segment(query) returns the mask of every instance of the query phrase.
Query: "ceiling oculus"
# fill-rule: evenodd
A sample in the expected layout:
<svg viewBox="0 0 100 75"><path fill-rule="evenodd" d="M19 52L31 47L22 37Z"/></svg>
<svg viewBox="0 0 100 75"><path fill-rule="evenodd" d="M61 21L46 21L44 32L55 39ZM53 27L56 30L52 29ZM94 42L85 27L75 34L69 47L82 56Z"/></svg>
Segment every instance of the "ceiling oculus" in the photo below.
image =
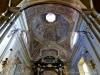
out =
<svg viewBox="0 0 100 75"><path fill-rule="evenodd" d="M48 13L47 12L46 17L47 22L51 22L51 23L55 21L56 19L56 15L53 13Z"/></svg>

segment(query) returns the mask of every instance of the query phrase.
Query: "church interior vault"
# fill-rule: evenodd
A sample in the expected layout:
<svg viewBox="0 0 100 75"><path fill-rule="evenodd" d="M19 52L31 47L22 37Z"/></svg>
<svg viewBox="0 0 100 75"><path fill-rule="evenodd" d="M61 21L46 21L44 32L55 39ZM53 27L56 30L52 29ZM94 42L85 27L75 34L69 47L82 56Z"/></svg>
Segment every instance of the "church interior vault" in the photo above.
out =
<svg viewBox="0 0 100 75"><path fill-rule="evenodd" d="M70 40L72 39L70 39L72 35L72 32L78 31L74 29L76 28L79 17L79 13L75 10L72 8L57 4L43 4L41 5L37 5L33 7L33 6L25 10L25 12L27 20L28 25L29 25L31 37L33 36L34 37L30 39L32 40L32 39L36 40L37 44L38 47L36 48L41 48L39 46L43 47L40 50L45 47L49 49L49 48L53 49L53 48L59 51L60 55L66 59L67 60L69 60L69 58L71 54L72 51L70 47ZM55 15L56 17L56 18L54 22L48 22L46 19L46 15L48 14L51 13ZM37 47L36 46L36 45L34 46L34 41L35 42L34 40L31 45L32 45L32 47L30 51L33 51L33 54L31 55L35 54L34 51L34 47ZM31 14L27 14L31 12L32 12ZM68 59L67 59L66 58L66 57L68 58ZM39 57L39 54L38 55ZM34 57L33 58L34 60Z"/></svg>

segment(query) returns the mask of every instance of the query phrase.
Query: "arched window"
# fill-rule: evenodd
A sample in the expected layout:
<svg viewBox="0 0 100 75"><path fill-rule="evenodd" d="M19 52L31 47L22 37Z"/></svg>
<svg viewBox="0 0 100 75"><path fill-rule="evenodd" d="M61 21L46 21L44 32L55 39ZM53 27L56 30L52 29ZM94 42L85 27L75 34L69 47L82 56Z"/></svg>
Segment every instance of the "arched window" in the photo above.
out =
<svg viewBox="0 0 100 75"><path fill-rule="evenodd" d="M79 34L77 32L73 32L72 34L70 46L72 47L70 48L73 48L77 42L78 38L79 38Z"/></svg>

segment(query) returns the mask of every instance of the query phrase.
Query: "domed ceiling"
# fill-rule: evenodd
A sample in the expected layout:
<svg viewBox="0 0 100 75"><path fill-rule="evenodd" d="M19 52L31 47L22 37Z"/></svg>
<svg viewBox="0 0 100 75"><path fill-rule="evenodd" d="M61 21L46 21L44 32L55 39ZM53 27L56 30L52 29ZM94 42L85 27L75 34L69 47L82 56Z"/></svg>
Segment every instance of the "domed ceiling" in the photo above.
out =
<svg viewBox="0 0 100 75"><path fill-rule="evenodd" d="M72 35L72 32L75 31L75 27L76 28L79 16L79 13L75 10L74 9L63 5L57 4L40 4L42 5L37 5L30 7L27 9L25 11L27 22L30 30L31 38L31 45L30 43L31 47L30 52L33 58L33 60L37 58L38 58L39 54L40 54L41 50L45 49L49 50L54 49L58 51L59 53L59 57L63 59L64 60L69 60L71 56L72 52L72 51L70 47L70 40L72 39L70 39Z"/></svg>

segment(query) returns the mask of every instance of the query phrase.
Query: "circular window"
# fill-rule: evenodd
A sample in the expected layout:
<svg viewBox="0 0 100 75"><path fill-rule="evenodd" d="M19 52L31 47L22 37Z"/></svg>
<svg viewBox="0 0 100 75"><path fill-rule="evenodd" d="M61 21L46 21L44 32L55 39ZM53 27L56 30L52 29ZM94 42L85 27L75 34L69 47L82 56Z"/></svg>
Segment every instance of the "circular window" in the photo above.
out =
<svg viewBox="0 0 100 75"><path fill-rule="evenodd" d="M56 15L53 13L50 13L46 14L46 20L49 22L54 22L56 19Z"/></svg>

